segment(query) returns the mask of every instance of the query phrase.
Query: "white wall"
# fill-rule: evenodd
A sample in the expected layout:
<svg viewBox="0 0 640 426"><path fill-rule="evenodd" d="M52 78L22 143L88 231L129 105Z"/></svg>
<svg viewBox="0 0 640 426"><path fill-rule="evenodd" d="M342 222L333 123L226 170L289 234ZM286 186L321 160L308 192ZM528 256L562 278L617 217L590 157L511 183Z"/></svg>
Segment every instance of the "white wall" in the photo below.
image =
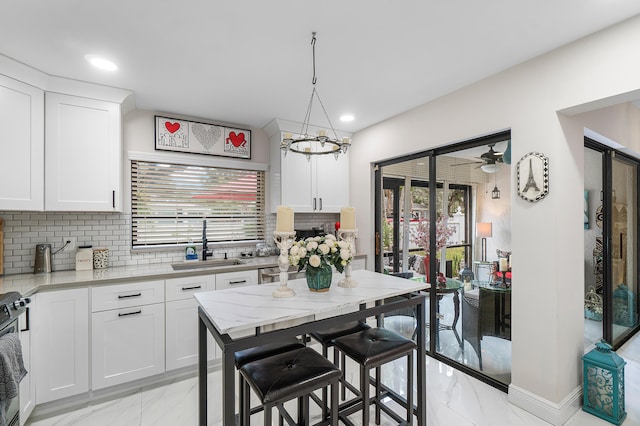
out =
<svg viewBox="0 0 640 426"><path fill-rule="evenodd" d="M352 203L357 208L362 252L373 255L373 217L374 207L371 162L452 143L509 128L512 133L512 155L514 166L522 156L531 151L541 152L550 158L550 194L540 202L531 204L511 193L513 268L512 384L510 390L510 400L558 424L577 407L581 378L581 356L583 352L583 154L583 125L569 115L637 98L640 87L640 57L637 53L637 42L640 38L640 18L635 18L525 63L362 131L354 135L351 160L351 185ZM512 167L511 182L515 182L516 167Z"/></svg>

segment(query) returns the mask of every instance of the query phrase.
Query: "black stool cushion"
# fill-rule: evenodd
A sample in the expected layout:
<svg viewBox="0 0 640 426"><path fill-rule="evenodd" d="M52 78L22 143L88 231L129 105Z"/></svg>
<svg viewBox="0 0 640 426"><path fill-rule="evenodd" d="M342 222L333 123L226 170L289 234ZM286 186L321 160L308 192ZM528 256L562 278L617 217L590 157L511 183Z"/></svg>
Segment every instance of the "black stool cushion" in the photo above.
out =
<svg viewBox="0 0 640 426"><path fill-rule="evenodd" d="M313 338L324 345L331 345L333 340L336 338L361 331L370 328L366 323L358 321L352 321L354 322L349 322L341 326L336 327L319 331L315 331L310 333Z"/></svg>
<svg viewBox="0 0 640 426"><path fill-rule="evenodd" d="M357 333L352 334L335 339L334 343L337 348L342 351L355 361L364 366L381 364L399 357L416 348L417 346L415 342L411 340L383 328L371 328Z"/></svg>
<svg viewBox="0 0 640 426"><path fill-rule="evenodd" d="M279 341L239 351L234 354L236 367L239 368L246 363L292 350L306 347L303 343L294 337L294 338Z"/></svg>
<svg viewBox="0 0 640 426"><path fill-rule="evenodd" d="M240 372L253 389L263 404L285 401L306 394L328 385L333 381L337 381L341 375L341 371L331 362L311 348L305 347L258 360L245 364L240 368Z"/></svg>

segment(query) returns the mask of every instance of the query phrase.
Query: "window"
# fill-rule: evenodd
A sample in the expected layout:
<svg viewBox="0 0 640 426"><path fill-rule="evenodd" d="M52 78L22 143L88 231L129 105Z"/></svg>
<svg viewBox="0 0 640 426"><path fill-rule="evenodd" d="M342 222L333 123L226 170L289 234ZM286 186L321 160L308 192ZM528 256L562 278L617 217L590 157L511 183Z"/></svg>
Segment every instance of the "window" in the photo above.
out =
<svg viewBox="0 0 640 426"><path fill-rule="evenodd" d="M131 170L132 246L139 247L186 244L190 241L202 241L203 218L207 220L207 240L211 242L246 241L263 240L265 233L265 177L263 171L245 170L139 161L132 161Z"/></svg>

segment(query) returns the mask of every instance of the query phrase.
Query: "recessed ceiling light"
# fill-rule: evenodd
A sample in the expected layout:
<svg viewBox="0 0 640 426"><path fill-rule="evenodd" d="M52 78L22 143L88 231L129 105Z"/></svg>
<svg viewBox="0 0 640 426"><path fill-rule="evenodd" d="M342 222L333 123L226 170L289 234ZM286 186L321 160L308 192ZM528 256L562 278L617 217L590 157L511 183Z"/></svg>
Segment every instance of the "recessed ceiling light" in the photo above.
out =
<svg viewBox="0 0 640 426"><path fill-rule="evenodd" d="M341 116L340 119L343 122L349 122L353 121L355 117L351 114L345 114Z"/></svg>
<svg viewBox="0 0 640 426"><path fill-rule="evenodd" d="M86 59L94 66L100 69L110 71L114 71L118 69L117 65L110 61L101 57L93 55L85 55Z"/></svg>

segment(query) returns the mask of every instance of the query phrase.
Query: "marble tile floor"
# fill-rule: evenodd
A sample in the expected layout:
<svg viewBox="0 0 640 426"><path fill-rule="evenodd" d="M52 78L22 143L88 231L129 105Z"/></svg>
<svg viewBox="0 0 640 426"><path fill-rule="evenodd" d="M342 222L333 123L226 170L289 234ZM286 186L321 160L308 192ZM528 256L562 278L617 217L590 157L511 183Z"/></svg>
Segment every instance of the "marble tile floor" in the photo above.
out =
<svg viewBox="0 0 640 426"><path fill-rule="evenodd" d="M509 403L506 394L431 358L427 357L427 426L542 426L548 423ZM48 418L30 419L26 425L39 426L65 426L70 425L117 426L188 426L197 424L197 379L193 377L158 387L144 387L118 398L94 404ZM626 378L626 409L628 414L623 426L640 426L640 401L636 396L640 394L640 337L636 337L625 344L618 352L628 363L625 370ZM209 425L222 425L219 416L221 403L220 390L217 386L220 373L216 370L209 374ZM383 369L384 382L401 392L404 388L406 362L400 360ZM567 422L566 426L604 426L608 423L580 410ZM348 366L350 380L357 381L357 368ZM252 417L252 424L263 424L259 414ZM356 425L361 424L358 413L349 417ZM386 426L396 423L383 415L382 424Z"/></svg>

